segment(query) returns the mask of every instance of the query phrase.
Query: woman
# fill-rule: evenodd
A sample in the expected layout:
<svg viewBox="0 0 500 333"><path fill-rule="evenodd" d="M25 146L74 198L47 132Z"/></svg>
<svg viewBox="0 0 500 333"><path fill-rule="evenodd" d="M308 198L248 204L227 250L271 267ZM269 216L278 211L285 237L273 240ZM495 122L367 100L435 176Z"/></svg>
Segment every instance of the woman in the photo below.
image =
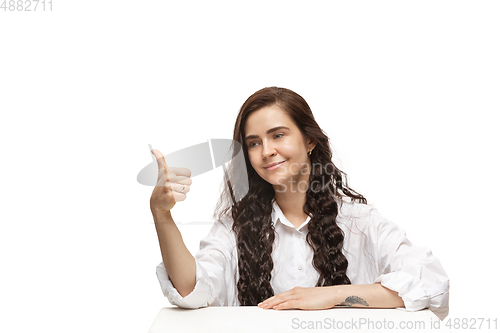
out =
<svg viewBox="0 0 500 333"><path fill-rule="evenodd" d="M172 304L182 307L257 305L265 309L326 309L338 306L381 308L405 308L411 312L429 307L441 320L448 315L449 280L439 262L428 249L413 245L406 237L404 230L380 215L377 210L366 204L366 199L348 186L345 174L333 165L329 140L317 124L307 103L302 97L288 89L273 87L256 91L242 106L236 121L233 140L241 144L245 158L248 193L236 203L230 183L223 191L214 215L216 221L208 235L201 242L199 251L194 258L186 248L169 212L175 202L184 200L191 184L189 169L168 168L160 152L152 150L159 163L159 179L151 197L151 207L160 243L163 260L157 268L157 275L164 294ZM245 169L232 162L229 167L227 181L241 178L237 171Z"/></svg>

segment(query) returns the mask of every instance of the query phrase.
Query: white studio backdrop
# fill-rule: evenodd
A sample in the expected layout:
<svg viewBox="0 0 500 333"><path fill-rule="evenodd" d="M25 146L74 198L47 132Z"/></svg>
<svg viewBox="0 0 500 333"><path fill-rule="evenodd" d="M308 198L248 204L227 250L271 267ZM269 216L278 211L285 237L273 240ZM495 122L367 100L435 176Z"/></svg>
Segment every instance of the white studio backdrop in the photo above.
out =
<svg viewBox="0 0 500 333"><path fill-rule="evenodd" d="M270 85L292 89L307 100L320 126L331 139L337 165L349 175L350 184L385 216L405 229L411 242L431 248L450 277L450 318L494 317L498 293L495 255L498 251L498 130L500 60L500 5L495 1L311 1L192 2L156 1L54 1L52 10L31 12L0 10L0 109L2 113L2 197L0 247L2 255L0 331L5 332L109 332L146 332L161 308L170 304L161 292L154 268L162 260L148 201L153 188L138 184L136 174L151 161L148 144L166 154L214 138L232 138L234 122L241 105L253 92ZM171 214L177 222L210 221L223 176L221 168L196 177L186 201L177 204ZM184 240L193 256L211 224L178 225Z"/></svg>

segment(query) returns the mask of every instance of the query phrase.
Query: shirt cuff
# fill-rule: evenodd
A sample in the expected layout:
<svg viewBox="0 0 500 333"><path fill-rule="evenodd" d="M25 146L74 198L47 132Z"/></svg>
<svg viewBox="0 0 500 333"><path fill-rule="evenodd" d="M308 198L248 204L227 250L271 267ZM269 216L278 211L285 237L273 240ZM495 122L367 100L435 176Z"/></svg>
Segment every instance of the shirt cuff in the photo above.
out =
<svg viewBox="0 0 500 333"><path fill-rule="evenodd" d="M203 267L199 263L195 258L196 266L196 283L192 292L184 297L181 296L173 285L167 273L163 261L156 267L156 273L163 293L168 299L171 304L184 308L190 308L194 309L208 306L208 300L211 292L209 283L208 282L207 274Z"/></svg>
<svg viewBox="0 0 500 333"><path fill-rule="evenodd" d="M423 282L407 272L402 271L390 272L392 273L383 274L376 279L373 283L378 283L387 288L397 292L402 299L405 305L405 309L409 311L416 311L428 308L439 318L442 320L448 315L449 309L449 279L435 286L426 286Z"/></svg>

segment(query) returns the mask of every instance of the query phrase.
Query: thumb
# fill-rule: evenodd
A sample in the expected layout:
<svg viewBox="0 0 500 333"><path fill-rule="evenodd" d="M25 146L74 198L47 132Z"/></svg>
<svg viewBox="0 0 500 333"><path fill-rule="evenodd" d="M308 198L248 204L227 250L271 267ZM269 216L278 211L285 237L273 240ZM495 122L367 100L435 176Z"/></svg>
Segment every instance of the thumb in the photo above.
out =
<svg viewBox="0 0 500 333"><path fill-rule="evenodd" d="M155 157L157 161L158 165L158 178L160 178L164 173L165 177L167 173L167 165L165 159L163 155L159 150L155 149L151 150L152 153Z"/></svg>

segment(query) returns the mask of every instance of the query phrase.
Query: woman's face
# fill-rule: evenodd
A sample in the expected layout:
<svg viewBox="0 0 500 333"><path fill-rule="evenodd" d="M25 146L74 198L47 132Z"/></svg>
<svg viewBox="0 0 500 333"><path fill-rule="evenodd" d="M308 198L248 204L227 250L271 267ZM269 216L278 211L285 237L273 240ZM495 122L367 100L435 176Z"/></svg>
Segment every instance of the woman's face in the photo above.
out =
<svg viewBox="0 0 500 333"><path fill-rule="evenodd" d="M274 186L277 190L286 191L290 186L297 187L300 183L299 189L303 190L307 189L310 169L310 160L308 155L308 151L316 146L305 138L288 114L275 105L269 107L265 107L254 112L248 118L245 125L245 140L251 165L262 178ZM277 162L281 163L274 167L267 167L272 164Z"/></svg>

